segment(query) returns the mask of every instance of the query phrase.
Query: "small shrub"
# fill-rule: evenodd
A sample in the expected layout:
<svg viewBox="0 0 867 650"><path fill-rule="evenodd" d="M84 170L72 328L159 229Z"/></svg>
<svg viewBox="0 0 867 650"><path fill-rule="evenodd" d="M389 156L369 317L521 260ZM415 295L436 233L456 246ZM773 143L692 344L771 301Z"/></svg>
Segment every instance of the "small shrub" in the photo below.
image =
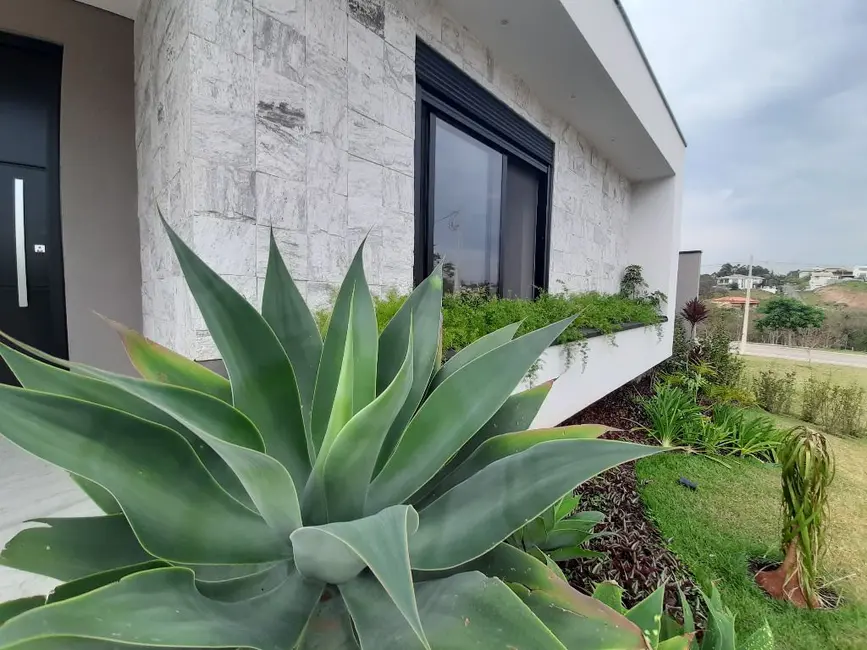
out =
<svg viewBox="0 0 867 650"><path fill-rule="evenodd" d="M713 418L705 416L700 416L694 425L694 433L691 445L696 449L706 454L711 455L726 454L730 452L732 444L733 432L721 425L716 423Z"/></svg>
<svg viewBox="0 0 867 650"><path fill-rule="evenodd" d="M725 326L724 322L718 319L712 319L705 330L704 335L695 348L692 354L692 363L703 362L714 368L716 375L714 381L715 385L736 387L740 384L744 371L745 363L742 359L732 353L730 348L731 340Z"/></svg>
<svg viewBox="0 0 867 650"><path fill-rule="evenodd" d="M812 423L818 423L823 419L822 416L832 392L832 387L830 376L826 375L823 380L812 373L804 382L801 393L801 411L800 416L802 420Z"/></svg>
<svg viewBox="0 0 867 650"><path fill-rule="evenodd" d="M865 389L855 384L848 386L835 386L824 411L821 423L823 429L834 434L849 437L859 437L865 435L865 417L864 413L865 395Z"/></svg>
<svg viewBox="0 0 867 650"><path fill-rule="evenodd" d="M757 402L756 397L749 389L739 386L711 385L705 390L705 394L709 401L719 404L739 405L746 407L755 406Z"/></svg>
<svg viewBox="0 0 867 650"><path fill-rule="evenodd" d="M772 413L789 413L795 395L796 373L792 372L782 374L773 369L766 369L753 378L753 391L759 406Z"/></svg>
<svg viewBox="0 0 867 650"><path fill-rule="evenodd" d="M697 403L693 395L681 388L663 383L656 386L654 395L642 400L642 405L651 423L650 434L656 438L663 447L671 447L684 442L689 443L692 439L693 431L702 415L702 409Z"/></svg>

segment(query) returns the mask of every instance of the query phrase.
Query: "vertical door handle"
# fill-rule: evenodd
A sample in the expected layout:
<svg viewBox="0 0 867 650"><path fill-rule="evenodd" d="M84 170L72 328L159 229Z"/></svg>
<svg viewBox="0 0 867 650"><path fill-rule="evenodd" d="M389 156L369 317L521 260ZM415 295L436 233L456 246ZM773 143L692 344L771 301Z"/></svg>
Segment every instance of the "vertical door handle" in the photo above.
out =
<svg viewBox="0 0 867 650"><path fill-rule="evenodd" d="M19 307L24 308L28 307L28 296L26 262L25 222L24 179L15 178L14 183L14 190L15 212L14 216L17 277L18 299Z"/></svg>

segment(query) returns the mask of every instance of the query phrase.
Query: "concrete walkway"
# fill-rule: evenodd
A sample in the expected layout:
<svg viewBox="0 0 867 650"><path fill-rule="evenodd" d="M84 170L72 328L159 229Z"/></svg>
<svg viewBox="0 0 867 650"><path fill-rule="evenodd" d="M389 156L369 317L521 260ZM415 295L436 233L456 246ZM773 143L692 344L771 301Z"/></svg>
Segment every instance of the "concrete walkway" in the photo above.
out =
<svg viewBox="0 0 867 650"><path fill-rule="evenodd" d="M855 367L867 369L867 354L838 352L822 349L815 349L764 344L750 343L746 347L745 355L784 359L795 361ZM737 343L732 346L737 351Z"/></svg>

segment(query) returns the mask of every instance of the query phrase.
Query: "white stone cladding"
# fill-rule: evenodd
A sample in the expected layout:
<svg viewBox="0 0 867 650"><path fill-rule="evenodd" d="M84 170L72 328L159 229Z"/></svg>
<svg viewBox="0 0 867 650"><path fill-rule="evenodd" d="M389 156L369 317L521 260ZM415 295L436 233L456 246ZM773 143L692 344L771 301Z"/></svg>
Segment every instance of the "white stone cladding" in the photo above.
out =
<svg viewBox="0 0 867 650"><path fill-rule="evenodd" d="M530 91L526 83L498 65L492 53L433 0L144 0L136 24L136 95L144 334L200 361L219 356L184 283L158 219L156 207L185 240L231 284L255 304L260 301L267 264L269 228L273 228L279 247L303 294L314 307L327 306L361 239L369 233L365 262L373 292L411 289L414 253L415 43L420 37L550 137L556 144L550 270L550 290L616 292L620 270L626 265L631 184L570 125L546 109Z"/></svg>

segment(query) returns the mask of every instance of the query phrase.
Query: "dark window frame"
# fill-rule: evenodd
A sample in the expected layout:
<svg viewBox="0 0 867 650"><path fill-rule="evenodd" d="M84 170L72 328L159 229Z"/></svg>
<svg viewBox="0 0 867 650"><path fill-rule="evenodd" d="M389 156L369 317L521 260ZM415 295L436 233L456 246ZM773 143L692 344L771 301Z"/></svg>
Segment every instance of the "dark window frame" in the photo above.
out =
<svg viewBox="0 0 867 650"><path fill-rule="evenodd" d="M551 218L552 214L554 143L536 128L426 44L422 40L417 41L416 76L415 214L416 218L414 279L417 286L433 269L433 234L434 222L432 218L435 176L431 163L435 142L435 121L430 118L435 116L503 154L503 195L506 195L508 162L510 158L535 169L539 174L539 198L536 221L534 280L534 296L547 291L549 286ZM501 205L501 214L505 213L506 205L504 200Z"/></svg>

